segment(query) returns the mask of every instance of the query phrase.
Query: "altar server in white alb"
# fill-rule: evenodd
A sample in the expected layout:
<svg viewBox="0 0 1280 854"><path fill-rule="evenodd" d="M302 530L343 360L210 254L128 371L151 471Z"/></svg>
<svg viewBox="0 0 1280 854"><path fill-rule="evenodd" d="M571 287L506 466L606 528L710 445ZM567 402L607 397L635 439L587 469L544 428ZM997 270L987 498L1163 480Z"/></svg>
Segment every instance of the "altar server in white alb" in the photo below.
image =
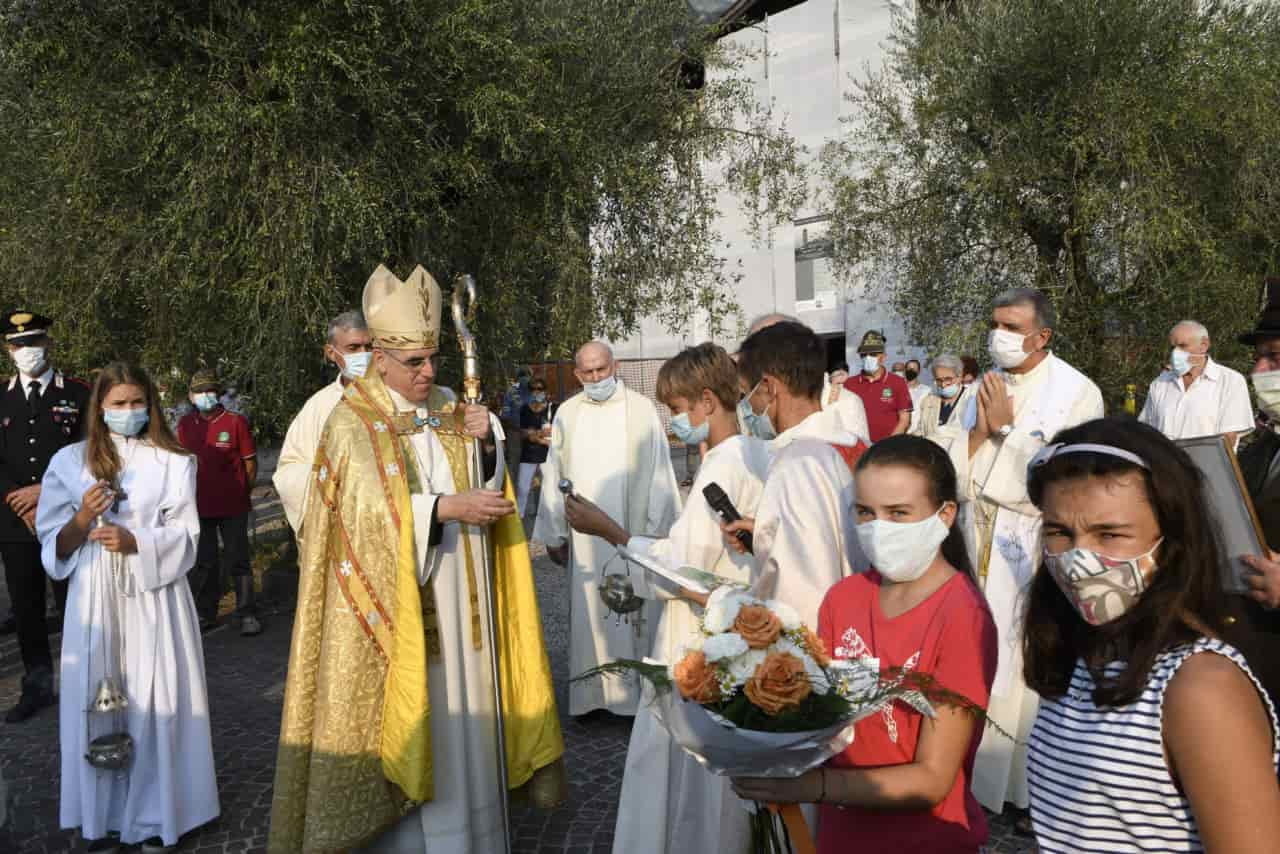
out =
<svg viewBox="0 0 1280 854"><path fill-rule="evenodd" d="M1019 601L1032 578L1041 550L1041 514L1026 492L1027 467L1036 454L1060 431L1104 415L1104 404L1098 387L1080 372L1049 351L1055 310L1045 295L1036 289L1013 289L995 298L988 349L997 369L981 377L966 402L957 430L943 439L957 472L961 505L960 520L973 563L995 620L999 641L998 667L987 713L992 722L1018 738L1016 744L992 727L987 728L975 763L973 790L981 805L999 813L1006 801L1027 808L1026 743L1037 709L1037 697L1023 682Z"/></svg>
<svg viewBox="0 0 1280 854"><path fill-rule="evenodd" d="M855 535L853 464L868 447L855 436L841 431L821 415L820 401L825 353L821 340L804 324L782 321L750 335L738 352L739 382L746 394L739 406L746 421L754 426L762 422L778 436L770 445L772 459L756 516L728 526L726 531L752 530L756 567L752 582L752 592L763 599L777 599L793 607L808 625L817 625L817 612L828 589L843 577L867 568ZM730 535L727 541L733 549L741 546Z"/></svg>
<svg viewBox="0 0 1280 854"><path fill-rule="evenodd" d="M196 503L196 463L169 432L152 382L142 369L114 362L99 372L88 409L87 439L58 451L44 476L36 520L44 567L52 578L70 580L62 650L60 716L61 770L60 825L79 829L91 852L113 852L123 845L142 843L143 852L168 851L184 834L220 815L210 735L209 713L199 621L186 577L195 562L199 525ZM87 744L94 738L120 731L123 725L133 740L133 759L124 771L98 770L85 760ZM86 715L104 677L115 679L129 702L125 712Z"/></svg>
<svg viewBox="0 0 1280 854"><path fill-rule="evenodd" d="M1169 368L1151 383L1139 420L1154 427L1173 440L1225 434L1234 447L1239 438L1254 428L1254 410L1247 383L1243 375L1214 361L1209 355L1210 341L1208 330L1195 320L1184 320L1174 326L1169 335L1171 350Z"/></svg>
<svg viewBox="0 0 1280 854"><path fill-rule="evenodd" d="M843 435L850 435L865 443L870 443L870 433L865 408L861 398L843 386L848 376L847 365L841 365L828 373L824 372L819 400L821 411L815 415L817 420L807 428ZM739 424L742 433L769 440L777 437L767 419L753 419L749 426L740 411ZM755 319L749 329L749 336L763 329L781 322L787 322L803 325L797 318L779 313L770 313ZM752 429L762 432L752 433Z"/></svg>
<svg viewBox="0 0 1280 854"><path fill-rule="evenodd" d="M708 446L684 508L665 539L634 536L597 507L575 497L566 501L566 514L575 531L597 536L673 569L690 565L744 584L750 583L754 561L751 555L728 549L722 538L719 517L702 494L708 484L717 484L741 515L753 516L761 495L769 457L768 444L739 434L736 412L738 393L737 368L729 355L717 345L705 343L681 352L662 366L657 382L657 396L673 411L672 430L684 444ZM750 846L749 819L743 804L731 791L728 778L711 774L680 748L646 704L641 703L628 748L612 854L681 854L699 851L744 854ZM654 594L666 600L651 654L655 660L671 663L679 659L684 645L697 635L699 615L707 597L650 577Z"/></svg>
<svg viewBox="0 0 1280 854"><path fill-rule="evenodd" d="M353 310L338 315L329 323L324 351L325 359L333 364L339 371L336 379L313 394L290 424L281 449L273 479L288 521L296 535L300 536L308 486L311 480L313 462L325 423L340 400L347 385L365 375L372 357L372 341L362 312Z"/></svg>
<svg viewBox="0 0 1280 854"><path fill-rule="evenodd" d="M575 355L575 374L584 390L564 403L554 418L550 451L542 469L543 488L532 538L546 544L553 559L562 564L571 556L570 604L571 624L569 671L572 675L620 658L637 659L647 655L661 603L650 601L640 612L644 618L627 623L609 619L597 589L605 563L614 559L610 572L621 571L614 547L597 538L571 532L565 517L564 497L557 486L561 479L571 479L575 492L596 505L634 534L663 538L680 511L680 499L665 432L654 404L646 396L625 387L616 376L613 354L608 345L595 340L581 347ZM640 692L636 680L596 679L570 685L570 715L582 715L600 708L621 715L635 715ZM637 594L652 601L653 594L644 578L632 575Z"/></svg>

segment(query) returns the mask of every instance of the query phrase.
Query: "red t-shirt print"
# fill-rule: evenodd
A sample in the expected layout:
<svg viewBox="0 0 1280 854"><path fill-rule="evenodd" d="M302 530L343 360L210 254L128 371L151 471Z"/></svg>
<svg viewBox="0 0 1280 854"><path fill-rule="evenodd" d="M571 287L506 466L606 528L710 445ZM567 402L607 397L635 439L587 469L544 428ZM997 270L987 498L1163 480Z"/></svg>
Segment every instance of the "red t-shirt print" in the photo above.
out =
<svg viewBox="0 0 1280 854"><path fill-rule="evenodd" d="M845 384L846 389L858 395L863 403L868 424L869 438L874 443L892 435L898 423L899 412L913 410L913 403L906 380L887 371L879 380L872 380L862 374L848 379Z"/></svg>
<svg viewBox="0 0 1280 854"><path fill-rule="evenodd" d="M995 626L982 593L965 576L955 575L921 604L890 620L880 611L880 575L871 570L843 579L828 592L819 612L819 634L835 659L878 658L881 668L900 667L930 674L941 687L964 696L985 710L997 665L998 646ZM975 756L983 734L983 723L976 723L971 742L956 780L947 796L929 812L896 812L821 806L818 854L842 854L853 851L889 851L973 854L988 840L986 817L970 790ZM833 768L875 768L909 763L914 760L924 716L902 703L859 721L852 746L828 763Z"/></svg>
<svg viewBox="0 0 1280 854"><path fill-rule="evenodd" d="M223 409L208 419L197 412L189 413L179 421L177 437L181 445L197 456L197 507L199 516L207 518L227 518L247 513L250 508L247 475L243 461L257 454L248 421L241 415Z"/></svg>

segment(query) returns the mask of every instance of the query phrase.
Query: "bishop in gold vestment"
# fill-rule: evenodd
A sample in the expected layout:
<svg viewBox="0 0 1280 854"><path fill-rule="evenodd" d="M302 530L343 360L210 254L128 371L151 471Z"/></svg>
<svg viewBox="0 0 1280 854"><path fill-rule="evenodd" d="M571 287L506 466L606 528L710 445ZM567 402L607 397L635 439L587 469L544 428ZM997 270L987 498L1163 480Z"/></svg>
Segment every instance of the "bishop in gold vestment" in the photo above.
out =
<svg viewBox="0 0 1280 854"><path fill-rule="evenodd" d="M307 502L299 587L275 784L269 847L272 852L413 851L479 854L500 850L501 828L494 721L496 712L486 631L484 552L492 559L509 781L512 788L557 777L563 748L526 545L496 448L492 475L475 484L468 463L477 436L501 437L482 407L463 407L433 381L440 312L440 290L421 267L403 284L381 266L365 289L364 309L374 341L376 370L349 386L325 426Z"/></svg>

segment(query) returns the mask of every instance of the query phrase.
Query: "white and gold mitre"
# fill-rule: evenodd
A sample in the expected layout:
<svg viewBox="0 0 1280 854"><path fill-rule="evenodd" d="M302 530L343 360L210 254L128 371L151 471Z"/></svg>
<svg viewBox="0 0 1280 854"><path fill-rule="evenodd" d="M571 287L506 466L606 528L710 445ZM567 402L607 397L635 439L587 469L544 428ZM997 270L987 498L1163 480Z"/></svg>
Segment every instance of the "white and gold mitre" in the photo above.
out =
<svg viewBox="0 0 1280 854"><path fill-rule="evenodd" d="M383 265L379 265L367 282L363 293L362 306L367 326L375 345L388 349L407 349L438 348L442 311L442 296L440 288L434 278L420 266L416 267L406 281L402 281Z"/></svg>

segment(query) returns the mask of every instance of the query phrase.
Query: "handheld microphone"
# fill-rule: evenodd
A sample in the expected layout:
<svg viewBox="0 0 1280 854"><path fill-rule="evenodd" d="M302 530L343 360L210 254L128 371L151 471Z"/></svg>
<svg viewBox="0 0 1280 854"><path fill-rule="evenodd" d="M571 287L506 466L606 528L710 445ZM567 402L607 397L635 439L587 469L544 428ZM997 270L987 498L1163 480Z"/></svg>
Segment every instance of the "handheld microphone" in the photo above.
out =
<svg viewBox="0 0 1280 854"><path fill-rule="evenodd" d="M727 525L743 519L719 484L713 482L706 485L703 490L704 497L713 510L719 514ZM735 538L742 544L748 553L753 553L752 533L743 529L734 533Z"/></svg>

